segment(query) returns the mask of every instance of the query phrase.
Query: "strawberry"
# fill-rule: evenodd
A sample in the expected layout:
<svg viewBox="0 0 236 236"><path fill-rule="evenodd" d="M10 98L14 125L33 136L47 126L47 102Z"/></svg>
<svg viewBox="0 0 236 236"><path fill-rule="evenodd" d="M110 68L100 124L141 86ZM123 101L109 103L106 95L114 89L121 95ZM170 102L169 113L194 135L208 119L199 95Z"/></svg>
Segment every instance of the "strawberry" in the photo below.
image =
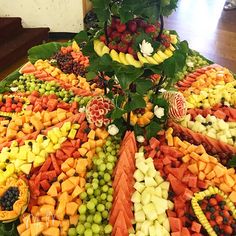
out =
<svg viewBox="0 0 236 236"><path fill-rule="evenodd" d="M121 34L119 32L115 31L113 31L110 36L110 37L112 40L113 41L119 42L121 37Z"/></svg>
<svg viewBox="0 0 236 236"><path fill-rule="evenodd" d="M106 45L106 39L105 35L101 35L100 37L100 41L104 42Z"/></svg>
<svg viewBox="0 0 236 236"><path fill-rule="evenodd" d="M137 61L138 59L137 54L133 48L131 47L128 48L128 53L132 55Z"/></svg>
<svg viewBox="0 0 236 236"><path fill-rule="evenodd" d="M147 22L146 22L143 20L139 18L135 19L135 20L138 26L139 27L143 29L145 29L147 26L148 25Z"/></svg>
<svg viewBox="0 0 236 236"><path fill-rule="evenodd" d="M128 49L128 45L122 42L120 42L117 47L118 51L121 52L126 53Z"/></svg>
<svg viewBox="0 0 236 236"><path fill-rule="evenodd" d="M109 43L108 46L110 50L115 49L113 50L117 50L117 43L114 41L113 41Z"/></svg>
<svg viewBox="0 0 236 236"><path fill-rule="evenodd" d="M116 26L117 31L121 33L125 31L126 29L126 24L121 23L117 23Z"/></svg>
<svg viewBox="0 0 236 236"><path fill-rule="evenodd" d="M161 37L161 42L166 48L170 47L170 45L171 39L169 35L162 34Z"/></svg>
<svg viewBox="0 0 236 236"><path fill-rule="evenodd" d="M111 23L111 27L112 29L116 29L116 18L113 17Z"/></svg>
<svg viewBox="0 0 236 236"><path fill-rule="evenodd" d="M149 25L145 28L145 32L148 34L151 33L155 33L157 30L155 26L153 25Z"/></svg>
<svg viewBox="0 0 236 236"><path fill-rule="evenodd" d="M137 31L137 25L136 21L132 20L128 22L128 29L131 31L129 32L136 33Z"/></svg>
<svg viewBox="0 0 236 236"><path fill-rule="evenodd" d="M122 34L121 37L121 41L126 44L128 44L132 41L132 37L130 33L126 32Z"/></svg>

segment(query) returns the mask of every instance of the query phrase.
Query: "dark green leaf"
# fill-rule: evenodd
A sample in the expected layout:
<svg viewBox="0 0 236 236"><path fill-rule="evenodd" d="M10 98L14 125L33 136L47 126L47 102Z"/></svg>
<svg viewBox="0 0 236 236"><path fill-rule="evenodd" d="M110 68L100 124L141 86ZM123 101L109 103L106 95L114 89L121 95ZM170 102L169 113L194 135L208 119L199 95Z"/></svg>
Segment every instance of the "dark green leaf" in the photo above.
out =
<svg viewBox="0 0 236 236"><path fill-rule="evenodd" d="M74 40L78 43L85 42L83 41L87 42L89 39L88 35L86 31L80 31L79 33L75 35Z"/></svg>
<svg viewBox="0 0 236 236"><path fill-rule="evenodd" d="M145 131L146 129L146 135L148 140L152 137L156 137L158 130L159 132L162 128L161 127L157 122L153 121L147 126L146 125Z"/></svg>
<svg viewBox="0 0 236 236"><path fill-rule="evenodd" d="M142 78L138 78L140 79L136 80L135 85L136 83L136 91L140 94L144 95L147 91L151 89L152 85L152 84L151 80L146 79Z"/></svg>
<svg viewBox="0 0 236 236"><path fill-rule="evenodd" d="M89 81L94 79L97 75L95 72L89 72L87 73L86 74L86 80Z"/></svg>
<svg viewBox="0 0 236 236"><path fill-rule="evenodd" d="M120 108L116 107L112 112L111 114L111 118L115 120L116 119L118 119L122 117L124 113L125 115L126 111Z"/></svg>
<svg viewBox="0 0 236 236"><path fill-rule="evenodd" d="M144 129L137 125L135 125L134 128L135 136L144 135Z"/></svg>
<svg viewBox="0 0 236 236"><path fill-rule="evenodd" d="M146 105L146 103L142 95L141 95L134 93L130 93L130 99L131 99L130 101L126 103L125 108L126 111L129 112L135 110L139 108L144 108Z"/></svg>
<svg viewBox="0 0 236 236"><path fill-rule="evenodd" d="M231 156L233 157L228 161L228 166L231 167L235 168L236 166L236 155Z"/></svg>
<svg viewBox="0 0 236 236"><path fill-rule="evenodd" d="M176 62L173 56L164 61L162 66L163 68L164 74L168 77L174 77L176 70Z"/></svg>
<svg viewBox="0 0 236 236"><path fill-rule="evenodd" d="M17 227L17 226L19 223L18 219L17 221L16 221L9 223L4 223L0 222L0 235L3 236L18 236Z"/></svg>
<svg viewBox="0 0 236 236"><path fill-rule="evenodd" d="M41 59L43 60L48 59L54 55L62 46L68 46L69 44L68 42L64 43L56 42L51 42L49 43L44 44L36 46L35 46L28 50L28 58L31 63L35 63L37 60Z"/></svg>

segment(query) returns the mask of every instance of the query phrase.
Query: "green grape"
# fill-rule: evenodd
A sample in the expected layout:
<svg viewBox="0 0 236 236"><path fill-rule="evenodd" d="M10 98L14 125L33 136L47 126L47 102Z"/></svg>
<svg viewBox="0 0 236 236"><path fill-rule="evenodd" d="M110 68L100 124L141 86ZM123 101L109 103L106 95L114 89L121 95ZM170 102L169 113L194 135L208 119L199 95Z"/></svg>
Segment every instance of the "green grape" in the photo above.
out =
<svg viewBox="0 0 236 236"><path fill-rule="evenodd" d="M81 214L79 218L79 221L82 223L86 222L86 215L85 214Z"/></svg>
<svg viewBox="0 0 236 236"><path fill-rule="evenodd" d="M109 188L108 193L109 195L113 195L114 190L112 189L114 188Z"/></svg>
<svg viewBox="0 0 236 236"><path fill-rule="evenodd" d="M87 194L89 195L93 195L94 191L92 187L91 187L87 189Z"/></svg>
<svg viewBox="0 0 236 236"><path fill-rule="evenodd" d="M105 210L105 206L103 204L99 204L97 205L97 209L99 212L103 212Z"/></svg>
<svg viewBox="0 0 236 236"><path fill-rule="evenodd" d="M106 183L104 179L101 179L99 182L100 187L101 186L105 185L105 183Z"/></svg>
<svg viewBox="0 0 236 236"><path fill-rule="evenodd" d="M92 201L96 206L98 204L98 200L96 198L93 198L89 201Z"/></svg>
<svg viewBox="0 0 236 236"><path fill-rule="evenodd" d="M99 197L101 193L100 189L96 189L94 192L94 194L97 198L98 195Z"/></svg>
<svg viewBox="0 0 236 236"><path fill-rule="evenodd" d="M98 234L100 232L100 228L98 224L92 224L92 229L93 233Z"/></svg>
<svg viewBox="0 0 236 236"><path fill-rule="evenodd" d="M109 212L106 210L105 209L102 213L103 220L104 219L108 219Z"/></svg>
<svg viewBox="0 0 236 236"><path fill-rule="evenodd" d="M68 236L77 236L77 233L76 228L70 228L68 232Z"/></svg>
<svg viewBox="0 0 236 236"><path fill-rule="evenodd" d="M92 223L93 221L93 215L89 215L88 217L87 215L87 221L88 223Z"/></svg>
<svg viewBox="0 0 236 236"><path fill-rule="evenodd" d="M96 207L95 206L94 202L90 200L87 204L87 205L88 210L92 210Z"/></svg>
<svg viewBox="0 0 236 236"><path fill-rule="evenodd" d="M106 200L107 196L105 193L102 193L100 197L101 197L101 200Z"/></svg>
<svg viewBox="0 0 236 236"><path fill-rule="evenodd" d="M104 179L107 183L108 182L112 179L111 178L110 174L106 173L104 175Z"/></svg>
<svg viewBox="0 0 236 236"><path fill-rule="evenodd" d="M93 233L91 229L89 228L87 228L84 233L84 236L93 236Z"/></svg>
<svg viewBox="0 0 236 236"><path fill-rule="evenodd" d="M80 204L79 210L80 215L81 214L85 214L87 210L86 205L82 204L81 206Z"/></svg>
<svg viewBox="0 0 236 236"><path fill-rule="evenodd" d="M92 183L92 184L94 190L98 188L98 183Z"/></svg>
<svg viewBox="0 0 236 236"><path fill-rule="evenodd" d="M98 212L96 213L95 214L93 218L93 221L98 224L100 224L102 221L102 217L100 213Z"/></svg>
<svg viewBox="0 0 236 236"><path fill-rule="evenodd" d="M112 171L113 169L113 165L111 163L107 163L106 166L107 170Z"/></svg>
<svg viewBox="0 0 236 236"><path fill-rule="evenodd" d="M87 195L87 193L86 192L82 192L80 195L80 199L82 200L86 199Z"/></svg>
<svg viewBox="0 0 236 236"><path fill-rule="evenodd" d="M102 159L106 157L105 153L103 152L99 152L98 155L98 157Z"/></svg>
<svg viewBox="0 0 236 236"><path fill-rule="evenodd" d="M104 231L106 234L110 234L112 231L112 226L109 224L105 226Z"/></svg>
<svg viewBox="0 0 236 236"><path fill-rule="evenodd" d="M110 202L114 201L113 200L113 196L112 195L108 195L107 197L107 201Z"/></svg>
<svg viewBox="0 0 236 236"><path fill-rule="evenodd" d="M91 223L87 222L85 222L84 225L85 229L90 229L91 227Z"/></svg>
<svg viewBox="0 0 236 236"><path fill-rule="evenodd" d="M82 235L83 235L83 234L85 231L85 226L83 224L79 223L76 228L76 230L77 234Z"/></svg>
<svg viewBox="0 0 236 236"><path fill-rule="evenodd" d="M105 206L106 204L106 209L109 210L111 209L112 205L112 203L110 202L106 202Z"/></svg>

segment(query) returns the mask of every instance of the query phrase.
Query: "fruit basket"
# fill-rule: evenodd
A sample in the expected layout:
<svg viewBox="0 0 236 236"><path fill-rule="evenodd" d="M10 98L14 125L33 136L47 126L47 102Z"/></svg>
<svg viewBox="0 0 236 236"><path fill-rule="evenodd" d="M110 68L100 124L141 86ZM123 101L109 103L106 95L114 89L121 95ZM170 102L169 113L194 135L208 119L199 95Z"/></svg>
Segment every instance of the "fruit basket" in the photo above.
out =
<svg viewBox="0 0 236 236"><path fill-rule="evenodd" d="M28 62L0 82L0 235L40 236L61 236L66 235L103 236L175 236L236 235L235 219L236 189L235 159L236 149L235 75L225 67L215 64L188 47L187 42L181 41L174 31L164 29L161 15L168 15L175 9L177 1L157 1L143 0L139 5L123 1L92 1L96 15L93 19L93 28L78 33L75 38L66 43L52 42L31 48L28 52Z"/></svg>

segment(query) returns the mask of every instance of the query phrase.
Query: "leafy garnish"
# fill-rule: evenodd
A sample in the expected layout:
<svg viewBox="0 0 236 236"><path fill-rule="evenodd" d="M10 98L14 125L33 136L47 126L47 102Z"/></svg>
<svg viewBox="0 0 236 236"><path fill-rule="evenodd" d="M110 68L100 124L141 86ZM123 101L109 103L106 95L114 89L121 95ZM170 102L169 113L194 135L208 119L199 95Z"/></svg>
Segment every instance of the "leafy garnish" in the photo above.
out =
<svg viewBox="0 0 236 236"><path fill-rule="evenodd" d="M228 166L231 167L236 167L236 155L231 156L233 157L228 161Z"/></svg>

